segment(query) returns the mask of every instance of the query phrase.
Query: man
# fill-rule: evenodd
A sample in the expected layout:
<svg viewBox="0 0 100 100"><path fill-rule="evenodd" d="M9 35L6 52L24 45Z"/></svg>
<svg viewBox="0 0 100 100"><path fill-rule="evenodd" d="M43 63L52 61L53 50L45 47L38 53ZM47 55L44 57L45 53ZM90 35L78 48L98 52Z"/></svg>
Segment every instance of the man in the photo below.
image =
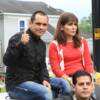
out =
<svg viewBox="0 0 100 100"><path fill-rule="evenodd" d="M36 11L36 12L32 14L29 24L29 26L28 30L24 33L22 32L18 33L11 37L10 41L9 39L9 44L5 54L4 53L3 61L6 66L7 66L6 75L6 86L7 92L8 92L10 97L19 100L52 100L51 85L50 87L48 73L45 62L46 47L45 44L40 38L46 31L48 26L48 16L42 11Z"/></svg>
<svg viewBox="0 0 100 100"><path fill-rule="evenodd" d="M79 71L75 73L72 78L74 87L73 89L75 93L75 94L76 95L72 96L78 100L94 100L91 96L94 90L93 80L91 75L87 72L83 71Z"/></svg>
<svg viewBox="0 0 100 100"><path fill-rule="evenodd" d="M91 96L94 90L93 82L91 81L93 81L91 76L88 72L84 71L78 71L72 76L73 86L74 94L71 96L62 97L56 100L96 100Z"/></svg>

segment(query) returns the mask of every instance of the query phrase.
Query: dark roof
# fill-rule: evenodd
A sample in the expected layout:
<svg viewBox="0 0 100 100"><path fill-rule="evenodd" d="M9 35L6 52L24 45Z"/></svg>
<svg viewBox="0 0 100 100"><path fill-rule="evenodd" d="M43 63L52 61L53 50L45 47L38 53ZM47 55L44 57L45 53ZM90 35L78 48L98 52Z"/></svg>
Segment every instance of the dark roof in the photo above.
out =
<svg viewBox="0 0 100 100"><path fill-rule="evenodd" d="M10 0L0 0L0 11L10 13L18 13L31 14L35 11L37 10L41 10L45 11L48 15L58 15L62 13L62 10L59 10L58 8L58 10L52 7L47 5L46 3L42 2L38 2L28 1L24 1Z"/></svg>

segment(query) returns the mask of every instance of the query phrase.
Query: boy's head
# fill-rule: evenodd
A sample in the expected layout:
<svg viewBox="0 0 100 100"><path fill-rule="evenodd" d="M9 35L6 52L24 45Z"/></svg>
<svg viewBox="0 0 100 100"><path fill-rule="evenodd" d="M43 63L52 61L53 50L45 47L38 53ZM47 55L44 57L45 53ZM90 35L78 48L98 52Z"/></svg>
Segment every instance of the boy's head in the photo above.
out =
<svg viewBox="0 0 100 100"><path fill-rule="evenodd" d="M88 72L84 71L78 71L73 75L72 79L74 87L73 88L73 89L78 99L81 100L81 99L84 100L82 99L86 100L90 100L88 99L92 96L91 95L93 92L94 87L93 86L92 77Z"/></svg>

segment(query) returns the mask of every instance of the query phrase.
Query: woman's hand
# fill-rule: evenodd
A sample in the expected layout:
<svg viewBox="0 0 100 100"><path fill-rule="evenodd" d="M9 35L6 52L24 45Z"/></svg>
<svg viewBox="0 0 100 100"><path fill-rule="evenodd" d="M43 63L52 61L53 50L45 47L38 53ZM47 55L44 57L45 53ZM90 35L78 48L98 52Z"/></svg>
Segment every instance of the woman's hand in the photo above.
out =
<svg viewBox="0 0 100 100"><path fill-rule="evenodd" d="M71 86L73 87L72 78L68 76L65 74L61 77L68 81Z"/></svg>
<svg viewBox="0 0 100 100"><path fill-rule="evenodd" d="M45 80L42 82L44 86L49 87L47 88L51 89L51 86L49 82Z"/></svg>

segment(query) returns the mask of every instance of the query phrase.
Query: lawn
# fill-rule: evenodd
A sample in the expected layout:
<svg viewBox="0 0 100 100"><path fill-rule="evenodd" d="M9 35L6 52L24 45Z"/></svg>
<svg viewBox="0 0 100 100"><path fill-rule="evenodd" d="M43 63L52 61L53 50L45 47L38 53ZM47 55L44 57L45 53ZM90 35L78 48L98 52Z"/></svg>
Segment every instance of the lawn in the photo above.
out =
<svg viewBox="0 0 100 100"><path fill-rule="evenodd" d="M2 92L6 92L5 85L5 83L1 81L0 82L0 94Z"/></svg>

